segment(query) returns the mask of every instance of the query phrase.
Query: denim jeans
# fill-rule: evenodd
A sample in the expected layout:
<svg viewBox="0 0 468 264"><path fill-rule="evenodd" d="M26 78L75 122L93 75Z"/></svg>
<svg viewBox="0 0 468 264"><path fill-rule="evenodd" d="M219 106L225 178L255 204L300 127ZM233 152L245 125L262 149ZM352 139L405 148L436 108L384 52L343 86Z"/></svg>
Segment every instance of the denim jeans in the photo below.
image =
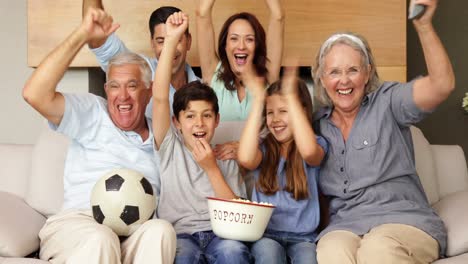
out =
<svg viewBox="0 0 468 264"><path fill-rule="evenodd" d="M187 234L177 234L177 246L175 262L177 264L214 263L226 264L235 263L243 264L252 262L252 258L248 247L243 242L232 240L223 239L218 237L211 231L204 231L200 232L197 232L191 235Z"/></svg>
<svg viewBox="0 0 468 264"><path fill-rule="evenodd" d="M269 264L280 263L303 264L301 263L313 264L317 264L316 253L316 245L314 241L317 234L313 234L308 236L301 236L293 233L274 231L267 231L261 239L252 244L251 249L251 253L255 260L256 264L268 263Z"/></svg>

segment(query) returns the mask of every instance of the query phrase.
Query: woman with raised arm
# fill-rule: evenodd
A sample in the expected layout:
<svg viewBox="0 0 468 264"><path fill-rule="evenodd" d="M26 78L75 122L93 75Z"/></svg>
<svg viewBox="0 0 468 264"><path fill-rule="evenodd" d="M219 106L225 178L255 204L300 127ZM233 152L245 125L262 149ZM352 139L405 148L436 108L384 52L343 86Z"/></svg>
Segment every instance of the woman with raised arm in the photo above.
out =
<svg viewBox="0 0 468 264"><path fill-rule="evenodd" d="M318 263L431 263L445 253L446 245L446 231L443 223L429 204L416 171L410 126L420 121L445 100L454 89L455 81L453 70L445 50L431 23L437 4L437 0L417 0L414 2L427 6L424 15L413 22L419 37L424 53L429 75L406 83L388 82L380 83L371 51L366 41L360 36L350 33L334 34L325 41L319 51L314 69L317 96L326 106L317 115L321 134L330 144L328 156L322 167L319 182L322 191L330 200L330 224L319 236L317 255Z"/></svg>
<svg viewBox="0 0 468 264"><path fill-rule="evenodd" d="M280 71L283 45L284 16L279 0L265 0L270 11L269 25L267 35L258 20L253 14L245 12L234 14L226 20L219 35L218 44L218 53L215 49L214 29L212 19L212 10L215 0L199 0L197 11L197 28L198 48L203 81L209 84L216 92L219 102L221 121L238 120L246 120L249 113L252 101L251 97L243 82L243 75L247 72L254 72L257 76L265 77L268 83L278 80Z"/></svg>

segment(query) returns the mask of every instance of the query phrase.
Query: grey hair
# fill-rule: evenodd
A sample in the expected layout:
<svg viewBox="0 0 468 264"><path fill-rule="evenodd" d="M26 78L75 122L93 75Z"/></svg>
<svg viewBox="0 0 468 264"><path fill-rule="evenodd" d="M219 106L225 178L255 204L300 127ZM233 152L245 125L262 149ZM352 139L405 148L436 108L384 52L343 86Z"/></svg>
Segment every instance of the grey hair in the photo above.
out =
<svg viewBox="0 0 468 264"><path fill-rule="evenodd" d="M333 104L324 87L321 80L324 72L324 58L336 44L342 44L347 45L361 53L361 65L370 65L371 69L370 70L369 80L366 84L364 94L366 95L377 89L381 83L376 68L375 61L367 41L361 36L354 33L336 33L329 37L322 45L316 57L315 64L312 70L312 75L314 82L314 90L316 98L323 104L327 106L332 106Z"/></svg>
<svg viewBox="0 0 468 264"><path fill-rule="evenodd" d="M147 89L151 89L152 72L150 67L146 60L138 54L131 52L122 52L113 57L109 61L108 66L106 74L106 80L110 79L109 78L109 71L112 66L121 66L127 64L133 64L139 66L144 84Z"/></svg>

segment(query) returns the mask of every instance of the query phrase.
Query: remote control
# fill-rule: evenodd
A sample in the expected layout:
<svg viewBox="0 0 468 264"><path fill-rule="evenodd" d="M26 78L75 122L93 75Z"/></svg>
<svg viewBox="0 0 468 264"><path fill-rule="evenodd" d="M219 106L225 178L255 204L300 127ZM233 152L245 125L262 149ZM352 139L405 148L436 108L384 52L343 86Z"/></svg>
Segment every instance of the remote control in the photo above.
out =
<svg viewBox="0 0 468 264"><path fill-rule="evenodd" d="M410 7L408 19L413 20L413 19L417 19L422 16L424 12L426 7L424 5L418 4L414 4L416 5L411 5Z"/></svg>

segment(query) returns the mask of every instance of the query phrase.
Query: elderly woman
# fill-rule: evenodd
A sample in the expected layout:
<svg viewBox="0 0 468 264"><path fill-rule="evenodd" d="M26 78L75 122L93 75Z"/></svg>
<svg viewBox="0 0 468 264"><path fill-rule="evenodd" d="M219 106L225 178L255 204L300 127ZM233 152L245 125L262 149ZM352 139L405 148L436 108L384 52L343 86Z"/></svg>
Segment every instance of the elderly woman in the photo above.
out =
<svg viewBox="0 0 468 264"><path fill-rule="evenodd" d="M454 88L454 74L448 57L434 29L431 21L437 5L437 0L417 0L421 4L426 5L426 13L414 22L424 53L429 75L407 83L386 82L380 84L372 54L366 40L354 34L335 34L325 41L318 54L314 71L318 99L328 106L319 111L317 118L321 133L330 143L329 155L323 166L319 180L322 191L330 200L330 224L320 235L317 249L318 263L429 263L439 258L446 248L446 231L443 223L431 208L426 198L415 168L412 142L409 127L421 120L447 98Z"/></svg>

